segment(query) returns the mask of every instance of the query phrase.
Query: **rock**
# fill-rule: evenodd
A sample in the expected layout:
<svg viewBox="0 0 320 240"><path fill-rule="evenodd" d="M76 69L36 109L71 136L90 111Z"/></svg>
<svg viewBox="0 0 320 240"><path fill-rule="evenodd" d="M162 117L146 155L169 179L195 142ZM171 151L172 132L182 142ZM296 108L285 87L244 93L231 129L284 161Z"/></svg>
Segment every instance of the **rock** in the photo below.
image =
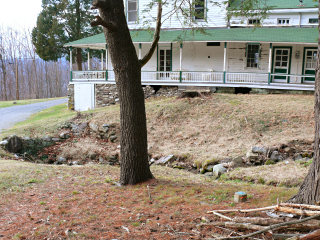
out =
<svg viewBox="0 0 320 240"><path fill-rule="evenodd" d="M45 141L49 142L53 140L52 139L50 136L46 136L42 137L42 140Z"/></svg>
<svg viewBox="0 0 320 240"><path fill-rule="evenodd" d="M4 140L0 142L1 147L2 146L6 146L8 143L8 141L6 140Z"/></svg>
<svg viewBox="0 0 320 240"><path fill-rule="evenodd" d="M95 160L97 158L97 154L93 152L89 152L88 156L91 160Z"/></svg>
<svg viewBox="0 0 320 240"><path fill-rule="evenodd" d="M159 160L155 161L155 164L158 165L163 165L169 162L169 161L174 159L174 155L170 155L166 157L161 157Z"/></svg>
<svg viewBox="0 0 320 240"><path fill-rule="evenodd" d="M231 163L230 167L235 168L241 167L245 166L245 164L243 160L243 157L241 156L234 158Z"/></svg>
<svg viewBox="0 0 320 240"><path fill-rule="evenodd" d="M98 132L99 128L98 127L95 123L90 122L89 124L89 128L94 132Z"/></svg>
<svg viewBox="0 0 320 240"><path fill-rule="evenodd" d="M215 165L212 170L213 176L217 178L219 178L222 174L226 172L228 170L222 165L224 164L217 164L219 165Z"/></svg>
<svg viewBox="0 0 320 240"><path fill-rule="evenodd" d="M5 146L5 147L8 152L15 153L20 153L23 148L23 141L20 137L13 135L15 136L11 136L8 140L7 138L8 143Z"/></svg>
<svg viewBox="0 0 320 240"><path fill-rule="evenodd" d="M58 142L62 139L58 138L52 138L52 141L54 142Z"/></svg>
<svg viewBox="0 0 320 240"><path fill-rule="evenodd" d="M264 147L254 146L252 148L252 153L254 153L266 155L267 151L267 148Z"/></svg>
<svg viewBox="0 0 320 240"><path fill-rule="evenodd" d="M215 165L209 165L203 168L208 172L212 172L213 169Z"/></svg>
<svg viewBox="0 0 320 240"><path fill-rule="evenodd" d="M108 124L103 124L102 127L102 132L107 133L109 131L110 125Z"/></svg>
<svg viewBox="0 0 320 240"><path fill-rule="evenodd" d="M248 163L250 165L256 165L260 163L259 156L259 154L255 153L251 152L253 151L248 151L246 155L246 159L245 157L246 163Z"/></svg>
<svg viewBox="0 0 320 240"><path fill-rule="evenodd" d="M60 132L59 137L63 139L67 139L70 138L69 132L65 131L61 133Z"/></svg>
<svg viewBox="0 0 320 240"><path fill-rule="evenodd" d="M295 161L303 159L304 158L300 155L302 154L296 154L293 159Z"/></svg>
<svg viewBox="0 0 320 240"><path fill-rule="evenodd" d="M65 158L62 156L58 156L57 161L58 164L63 164L67 162L66 158Z"/></svg>
<svg viewBox="0 0 320 240"><path fill-rule="evenodd" d="M203 168L200 168L199 172L201 173L199 174L205 174L206 172L207 171Z"/></svg>
<svg viewBox="0 0 320 240"><path fill-rule="evenodd" d="M101 164L105 163L105 159L103 157L99 156L99 163Z"/></svg>
<svg viewBox="0 0 320 240"><path fill-rule="evenodd" d="M109 137L109 138L111 142L115 142L117 138L117 136L113 135Z"/></svg>
<svg viewBox="0 0 320 240"><path fill-rule="evenodd" d="M207 176L213 176L213 172L205 172L204 175Z"/></svg>
<svg viewBox="0 0 320 240"><path fill-rule="evenodd" d="M73 160L72 165L79 165L79 161L74 161Z"/></svg>
<svg viewBox="0 0 320 240"><path fill-rule="evenodd" d="M282 161L283 159L283 158L279 152L277 151L273 151L270 157L271 160L278 162L278 161Z"/></svg>
<svg viewBox="0 0 320 240"><path fill-rule="evenodd" d="M86 122L82 123L81 123L77 125L78 124L71 124L71 128L72 132L76 134L80 134L84 132L86 129L88 125L88 123Z"/></svg>

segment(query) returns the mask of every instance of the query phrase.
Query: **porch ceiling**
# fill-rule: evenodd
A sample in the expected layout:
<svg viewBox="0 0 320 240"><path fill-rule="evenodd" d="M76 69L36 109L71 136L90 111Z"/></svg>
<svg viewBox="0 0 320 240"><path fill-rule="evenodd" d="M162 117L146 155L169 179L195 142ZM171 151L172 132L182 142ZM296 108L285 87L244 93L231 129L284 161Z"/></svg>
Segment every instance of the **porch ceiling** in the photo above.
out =
<svg viewBox="0 0 320 240"><path fill-rule="evenodd" d="M161 30L160 39L159 43L167 43L183 41L184 42L244 42L278 43L315 44L318 42L318 28L298 28L294 27L272 28L268 28L246 28L216 29L206 29L204 33L198 31L186 30ZM89 48L92 49L105 49L106 43L104 33L85 38L65 44L65 47ZM132 39L134 43L148 43L152 42L153 34L152 32L145 30L134 30L130 31Z"/></svg>

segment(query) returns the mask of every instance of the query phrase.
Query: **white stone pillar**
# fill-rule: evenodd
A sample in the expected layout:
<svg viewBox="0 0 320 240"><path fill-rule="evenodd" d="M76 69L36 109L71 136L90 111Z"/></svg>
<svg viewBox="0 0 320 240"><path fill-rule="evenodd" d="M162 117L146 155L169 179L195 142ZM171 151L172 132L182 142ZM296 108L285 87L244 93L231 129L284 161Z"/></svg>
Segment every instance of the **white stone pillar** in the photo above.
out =
<svg viewBox="0 0 320 240"><path fill-rule="evenodd" d="M88 49L88 70L90 70L90 49Z"/></svg>
<svg viewBox="0 0 320 240"><path fill-rule="evenodd" d="M70 47L70 71L72 71L72 57L73 59L72 52L72 47Z"/></svg>
<svg viewBox="0 0 320 240"><path fill-rule="evenodd" d="M101 50L101 69L102 71L104 66L103 61L104 61L103 50Z"/></svg>
<svg viewBox="0 0 320 240"><path fill-rule="evenodd" d="M224 45L224 59L223 74L223 83L227 82L226 81L226 75L227 59L227 42L225 42Z"/></svg>

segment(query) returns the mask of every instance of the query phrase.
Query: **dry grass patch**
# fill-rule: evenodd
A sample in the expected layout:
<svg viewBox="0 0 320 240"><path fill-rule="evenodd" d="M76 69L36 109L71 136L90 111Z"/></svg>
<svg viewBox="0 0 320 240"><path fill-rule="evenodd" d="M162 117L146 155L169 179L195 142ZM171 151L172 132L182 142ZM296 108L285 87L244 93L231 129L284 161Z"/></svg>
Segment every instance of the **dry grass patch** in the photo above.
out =
<svg viewBox="0 0 320 240"><path fill-rule="evenodd" d="M153 98L146 101L148 131L149 153L160 156L172 154L178 155L189 154L192 161L198 160L203 161L214 158L236 157L245 153L252 145L259 145L270 146L288 142L294 139L312 140L314 128L313 112L314 102L313 96L309 95L246 95L214 94L208 97L191 99L165 98ZM112 106L94 115L92 121L100 125L107 123L119 123L119 106Z"/></svg>
<svg viewBox="0 0 320 240"><path fill-rule="evenodd" d="M301 162L289 161L289 163L283 162L273 165L266 165L253 167L241 168L236 169L224 175L223 179L239 180L257 183L262 184L293 187L291 186L299 186L303 181L308 171L308 167Z"/></svg>

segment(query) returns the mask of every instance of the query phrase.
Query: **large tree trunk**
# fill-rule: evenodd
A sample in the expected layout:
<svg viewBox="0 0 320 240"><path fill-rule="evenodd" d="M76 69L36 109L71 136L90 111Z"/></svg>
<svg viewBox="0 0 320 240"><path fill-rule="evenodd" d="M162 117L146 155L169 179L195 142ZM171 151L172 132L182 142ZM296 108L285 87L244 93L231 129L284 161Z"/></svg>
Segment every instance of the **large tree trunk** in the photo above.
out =
<svg viewBox="0 0 320 240"><path fill-rule="evenodd" d="M93 5L99 8L102 19L108 26L104 31L115 74L116 84L119 92L120 108L121 145L120 158L121 170L120 177L120 181L122 185L130 184L134 184L154 178L149 168L147 146L147 134L144 95L141 84L141 66L138 59L135 48L132 42L124 13L123 1L115 0L109 0L107 1L94 1Z"/></svg>
<svg viewBox="0 0 320 240"><path fill-rule="evenodd" d="M81 39L81 21L80 4L80 0L76 0L75 2L76 18L76 33L77 39ZM81 48L76 48L76 56L77 68L80 72L82 69L82 52Z"/></svg>
<svg viewBox="0 0 320 240"><path fill-rule="evenodd" d="M320 39L319 37L318 48L318 55L316 72L315 89L315 106L314 110L315 118L315 131L314 154L314 159L312 164L310 167L308 174L305 179L299 190L298 194L289 200L290 202L312 204L320 204L320 145L319 147L320 141L320 70Z"/></svg>

